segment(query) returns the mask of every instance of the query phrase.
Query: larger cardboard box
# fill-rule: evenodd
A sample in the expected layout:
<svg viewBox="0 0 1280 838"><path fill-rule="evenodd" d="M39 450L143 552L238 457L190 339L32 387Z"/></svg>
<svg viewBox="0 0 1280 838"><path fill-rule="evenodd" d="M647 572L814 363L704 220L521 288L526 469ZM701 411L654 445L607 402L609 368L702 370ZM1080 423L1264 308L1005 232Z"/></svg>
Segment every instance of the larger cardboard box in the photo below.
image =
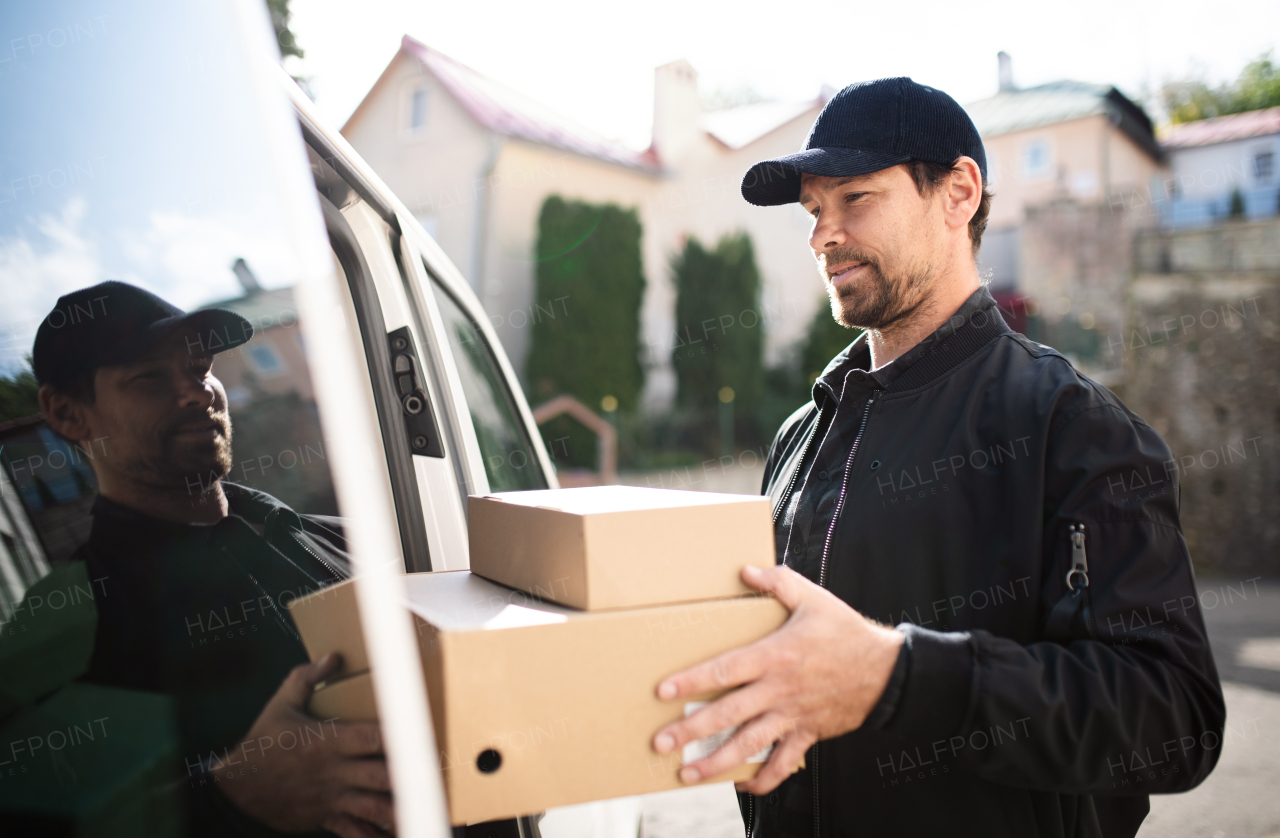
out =
<svg viewBox="0 0 1280 838"><path fill-rule="evenodd" d="M577 611L537 600L464 571L407 575L408 605L415 617L452 823L462 824L534 813L556 806L678 788L681 754L658 755L650 745L658 728L685 715L687 702L661 702L655 688L664 676L758 639L783 625L788 611L773 598L757 595L607 612ZM371 679L361 676L341 681L315 695L327 716L366 718L372 705ZM329 590L292 603L292 613L314 612L297 622L300 628L317 623L313 616L355 608L355 599ZM749 779L760 767L752 762L712 781ZM305 638L313 656L330 651L314 638ZM349 616L339 613L333 619L350 626Z"/></svg>
<svg viewBox="0 0 1280 838"><path fill-rule="evenodd" d="M739 578L743 565L771 568L775 562L770 502L766 497L621 486L605 486L503 493L469 497L468 505L471 572L544 599L586 610L639 607L739 595L750 591Z"/></svg>

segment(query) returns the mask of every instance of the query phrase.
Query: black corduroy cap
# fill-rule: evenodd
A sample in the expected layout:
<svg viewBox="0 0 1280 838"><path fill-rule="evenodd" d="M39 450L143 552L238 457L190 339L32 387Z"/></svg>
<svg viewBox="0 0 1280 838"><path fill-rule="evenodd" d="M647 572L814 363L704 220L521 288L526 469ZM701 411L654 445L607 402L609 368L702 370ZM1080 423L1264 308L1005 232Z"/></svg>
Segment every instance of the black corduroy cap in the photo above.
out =
<svg viewBox="0 0 1280 838"><path fill-rule="evenodd" d="M744 199L753 204L766 207L798 201L802 174L843 177L867 174L915 159L949 165L962 156L969 156L978 164L985 184L987 175L985 151L977 129L964 109L949 94L902 77L850 84L828 102L815 121L802 151L754 164L745 175L741 186Z"/></svg>
<svg viewBox="0 0 1280 838"><path fill-rule="evenodd" d="M253 326L247 319L229 310L206 309L188 313L147 291L120 281L108 281L63 295L38 328L32 351L33 372L39 384L63 384L82 373L104 366L127 363L137 359L180 328L190 326L197 334L199 341L190 348L193 353L214 354L242 345L253 336Z"/></svg>

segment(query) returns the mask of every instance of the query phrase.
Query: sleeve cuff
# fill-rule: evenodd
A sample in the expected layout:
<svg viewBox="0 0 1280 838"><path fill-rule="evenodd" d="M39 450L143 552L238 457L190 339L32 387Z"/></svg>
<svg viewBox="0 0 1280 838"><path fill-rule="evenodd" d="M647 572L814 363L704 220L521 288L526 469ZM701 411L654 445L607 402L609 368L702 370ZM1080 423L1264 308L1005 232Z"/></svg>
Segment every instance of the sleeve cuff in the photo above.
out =
<svg viewBox="0 0 1280 838"><path fill-rule="evenodd" d="M897 709L910 666L911 654L910 645L904 637L893 669L881 697L862 726L876 730L883 729L893 717Z"/></svg>
<svg viewBox="0 0 1280 838"><path fill-rule="evenodd" d="M912 741L931 741L953 735L961 727L968 712L973 681L973 655L971 637L967 632L938 632L905 622L896 628L904 634L904 641L890 683L872 715L877 716L884 707L886 713L879 720L879 728ZM896 694L891 696L889 690L898 681ZM885 708L886 700L892 701L892 706Z"/></svg>

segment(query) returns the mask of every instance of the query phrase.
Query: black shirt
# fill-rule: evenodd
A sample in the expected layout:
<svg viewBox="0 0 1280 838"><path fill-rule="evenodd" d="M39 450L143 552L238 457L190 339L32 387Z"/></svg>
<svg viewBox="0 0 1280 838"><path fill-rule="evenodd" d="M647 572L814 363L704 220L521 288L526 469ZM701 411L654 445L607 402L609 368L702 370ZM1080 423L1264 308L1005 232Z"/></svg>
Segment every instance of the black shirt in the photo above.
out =
<svg viewBox="0 0 1280 838"><path fill-rule="evenodd" d="M156 519L99 496L92 509L93 523L89 539L73 558L86 562L89 578L101 580L97 597L98 621L93 654L85 680L104 685L162 693L173 697L187 781L201 776L211 761L239 742L293 667L309 659L286 608L291 600L349 576L336 519L304 518L273 497L248 488L223 483L230 507L229 515L214 525L191 525Z"/></svg>

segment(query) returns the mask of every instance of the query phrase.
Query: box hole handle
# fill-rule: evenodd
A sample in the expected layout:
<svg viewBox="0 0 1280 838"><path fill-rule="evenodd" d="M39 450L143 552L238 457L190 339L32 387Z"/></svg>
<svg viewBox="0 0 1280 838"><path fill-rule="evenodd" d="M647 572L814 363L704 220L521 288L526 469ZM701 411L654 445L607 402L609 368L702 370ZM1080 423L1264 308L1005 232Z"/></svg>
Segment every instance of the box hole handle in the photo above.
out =
<svg viewBox="0 0 1280 838"><path fill-rule="evenodd" d="M489 774L495 772L501 767L502 761L502 756L497 750L491 749L486 749L479 754L476 759L476 766L481 773Z"/></svg>

